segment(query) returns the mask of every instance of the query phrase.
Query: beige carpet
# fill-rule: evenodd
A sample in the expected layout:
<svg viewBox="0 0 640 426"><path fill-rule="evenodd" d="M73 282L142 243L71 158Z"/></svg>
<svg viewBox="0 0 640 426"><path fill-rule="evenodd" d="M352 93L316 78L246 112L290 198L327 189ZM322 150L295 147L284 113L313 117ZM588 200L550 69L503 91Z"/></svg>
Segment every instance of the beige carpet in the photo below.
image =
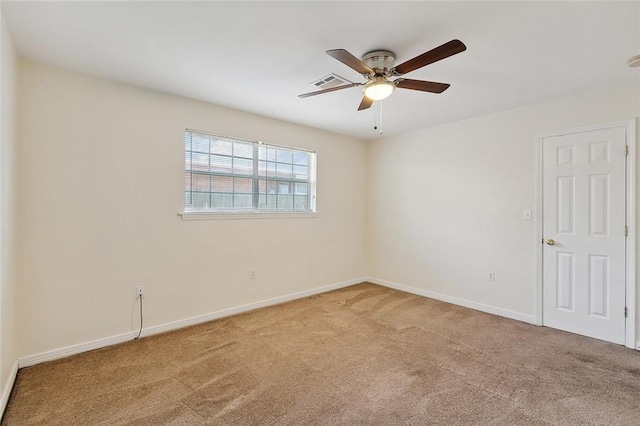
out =
<svg viewBox="0 0 640 426"><path fill-rule="evenodd" d="M282 424L411 425L434 424L530 425L539 424L640 424L640 353L616 345L506 319L366 283L320 295L20 370L2 425L109 425L113 424L160 425L261 425Z"/></svg>

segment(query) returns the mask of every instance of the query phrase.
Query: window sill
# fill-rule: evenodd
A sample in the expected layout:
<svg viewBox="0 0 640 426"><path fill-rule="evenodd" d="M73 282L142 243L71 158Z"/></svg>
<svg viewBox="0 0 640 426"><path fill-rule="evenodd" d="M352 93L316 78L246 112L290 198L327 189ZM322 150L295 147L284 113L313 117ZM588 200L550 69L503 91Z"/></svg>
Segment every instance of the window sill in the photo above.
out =
<svg viewBox="0 0 640 426"><path fill-rule="evenodd" d="M303 218L316 218L320 214L317 212L183 212L177 214L184 220L188 221L195 220L228 220L251 219L280 219Z"/></svg>

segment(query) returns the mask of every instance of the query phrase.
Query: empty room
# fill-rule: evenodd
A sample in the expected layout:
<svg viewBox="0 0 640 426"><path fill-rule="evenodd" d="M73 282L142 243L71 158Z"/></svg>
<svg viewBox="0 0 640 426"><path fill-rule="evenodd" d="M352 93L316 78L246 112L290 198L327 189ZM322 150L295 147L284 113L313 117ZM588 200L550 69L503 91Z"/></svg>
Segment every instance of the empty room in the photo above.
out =
<svg viewBox="0 0 640 426"><path fill-rule="evenodd" d="M0 424L8 425L636 425L640 416L640 293L637 289L638 125L640 114L640 2L226 1L1 1L0 115Z"/></svg>

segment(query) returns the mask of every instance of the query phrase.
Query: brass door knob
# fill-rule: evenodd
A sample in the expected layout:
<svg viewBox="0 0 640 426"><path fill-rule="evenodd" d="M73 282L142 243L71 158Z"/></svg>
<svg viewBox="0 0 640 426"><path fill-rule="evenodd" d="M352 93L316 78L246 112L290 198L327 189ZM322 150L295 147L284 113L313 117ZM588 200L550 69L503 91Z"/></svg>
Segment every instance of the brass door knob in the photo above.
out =
<svg viewBox="0 0 640 426"><path fill-rule="evenodd" d="M555 244L555 241L552 239L547 239L546 242L546 244L551 246Z"/></svg>

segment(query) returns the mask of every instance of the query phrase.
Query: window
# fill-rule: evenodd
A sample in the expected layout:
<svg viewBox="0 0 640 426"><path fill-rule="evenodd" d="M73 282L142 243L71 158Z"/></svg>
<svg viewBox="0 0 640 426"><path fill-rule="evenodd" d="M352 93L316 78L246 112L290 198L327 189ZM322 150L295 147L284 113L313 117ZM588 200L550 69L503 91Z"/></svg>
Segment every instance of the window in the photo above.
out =
<svg viewBox="0 0 640 426"><path fill-rule="evenodd" d="M315 170L316 156L314 152L298 148L286 147L214 135L187 129L185 133L185 187L184 202L185 212L315 212Z"/></svg>

